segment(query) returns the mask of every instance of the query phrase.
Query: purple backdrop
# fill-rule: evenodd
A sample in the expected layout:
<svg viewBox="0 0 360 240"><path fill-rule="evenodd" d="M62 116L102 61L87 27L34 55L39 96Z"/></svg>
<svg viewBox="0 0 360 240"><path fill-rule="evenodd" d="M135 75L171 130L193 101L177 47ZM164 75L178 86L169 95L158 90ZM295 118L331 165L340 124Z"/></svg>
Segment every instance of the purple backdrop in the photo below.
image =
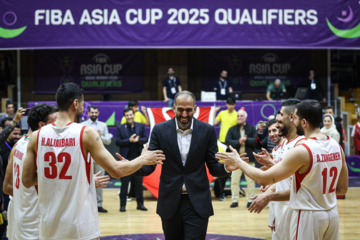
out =
<svg viewBox="0 0 360 240"><path fill-rule="evenodd" d="M34 54L35 76L34 93L55 93L61 83L68 82L75 82L83 88L85 93L122 93L143 92L143 50L103 50L36 50Z"/></svg>
<svg viewBox="0 0 360 240"><path fill-rule="evenodd" d="M307 75L311 67L311 50L281 50L277 49L269 50L247 50L243 49L233 50L223 49L221 50L205 50L203 55L204 63L204 70L203 89L207 91L213 91L214 81L218 80L220 73L223 69L228 71L228 77L234 90L245 92L266 92L267 86L277 78L281 79L283 84L290 90L293 89L293 91L300 85Z"/></svg>
<svg viewBox="0 0 360 240"><path fill-rule="evenodd" d="M15 49L54 48L125 48L129 47L150 48L166 47L243 48L360 48L360 6L358 1L340 0L327 1L323 0L314 1L310 0L295 1L281 0L270 1L256 0L250 1L218 0L182 0L154 0L134 1L112 0L63 1L23 0L14 1L0 0L0 48Z"/></svg>

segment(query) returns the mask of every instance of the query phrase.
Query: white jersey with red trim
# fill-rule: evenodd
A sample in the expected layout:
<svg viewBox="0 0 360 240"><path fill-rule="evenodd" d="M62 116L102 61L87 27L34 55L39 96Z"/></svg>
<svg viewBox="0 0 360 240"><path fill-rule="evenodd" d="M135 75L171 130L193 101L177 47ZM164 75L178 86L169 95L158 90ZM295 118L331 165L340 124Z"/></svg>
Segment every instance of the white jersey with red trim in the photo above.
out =
<svg viewBox="0 0 360 240"><path fill-rule="evenodd" d="M39 239L39 221L38 196L37 191L35 185L27 189L22 183L21 178L23 170L23 164L27 150L28 140L27 136L24 136L17 142L13 156L13 187L12 212L12 216L9 225L16 226L12 228L12 235L13 239Z"/></svg>
<svg viewBox="0 0 360 240"><path fill-rule="evenodd" d="M55 124L47 125L39 130L37 141L37 149L36 160L38 176L39 209L41 214L40 225L40 239L91 239L100 237L100 231L97 207L95 186L93 176L93 171L92 162L85 155L82 144L82 138L84 130L87 127L74 123L70 123L62 128L58 128Z"/></svg>
<svg viewBox="0 0 360 240"><path fill-rule="evenodd" d="M338 179L343 165L341 148L337 142L329 137L325 138L327 139L320 140L313 138L309 138L306 142L302 144L308 151L311 159L310 166L307 172L303 174L296 172L292 183L290 199L290 206L292 209L303 210L308 210L312 211L317 210L328 210L334 208L337 202L336 197L336 188Z"/></svg>
<svg viewBox="0 0 360 240"><path fill-rule="evenodd" d="M278 153L279 157L274 161L277 163L281 162L288 152L295 147L298 142L306 139L304 136L299 136L299 135L293 139L289 141L286 139L283 141L280 152ZM278 192L286 190L290 188L291 177L290 177L276 183L276 192ZM279 203L286 204L289 202L287 201L282 201Z"/></svg>

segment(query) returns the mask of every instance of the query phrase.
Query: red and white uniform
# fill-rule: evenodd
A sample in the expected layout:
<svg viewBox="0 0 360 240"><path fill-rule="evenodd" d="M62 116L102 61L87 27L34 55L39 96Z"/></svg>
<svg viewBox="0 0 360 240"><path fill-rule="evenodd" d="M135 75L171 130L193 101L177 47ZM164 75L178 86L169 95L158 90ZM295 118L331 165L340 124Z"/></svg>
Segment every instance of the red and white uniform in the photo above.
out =
<svg viewBox="0 0 360 240"><path fill-rule="evenodd" d="M268 204L269 208L269 213L268 226L273 229L274 229L275 225L275 212L274 203L276 203L272 201ZM285 141L284 139L279 145L275 146L272 151L273 159L276 163L280 161L279 159L282 159L282 146Z"/></svg>
<svg viewBox="0 0 360 240"><path fill-rule="evenodd" d="M11 201L11 207L9 204L9 226L11 226L11 229L9 229L9 235L12 235L10 239L39 239L39 222L38 197L37 191L35 186L27 188L22 184L21 179L22 174L23 170L23 163L25 158L28 142L27 136L24 136L17 142L13 156L13 197Z"/></svg>
<svg viewBox="0 0 360 240"><path fill-rule="evenodd" d="M97 207L95 186L93 176L93 171L91 159L86 157L83 149L82 142L83 132L86 127L75 123L69 123L66 127L60 128L53 124L42 127L39 131L37 141L37 150L36 161L38 176L39 209L41 217L40 222L40 239L92 239L100 237L100 231Z"/></svg>
<svg viewBox="0 0 360 240"><path fill-rule="evenodd" d="M275 215L275 226L272 237L273 240L278 239L283 239L281 236L286 233L287 235L289 223L285 222L283 219L289 205L289 201L274 201L273 203ZM285 158L287 153L297 145L300 141L305 140L305 136L297 136L289 141L285 138L282 144L277 158L274 157L274 161L277 163L281 162ZM290 177L276 183L276 192L279 192L290 189L290 186L292 177Z"/></svg>
<svg viewBox="0 0 360 240"><path fill-rule="evenodd" d="M290 239L338 239L338 218L336 192L336 187L343 164L341 146L333 139L327 136L327 139L319 140L310 137L306 142L302 144L308 151L311 159L310 166L307 172L303 174L296 172L292 183L289 207L292 211L290 235Z"/></svg>

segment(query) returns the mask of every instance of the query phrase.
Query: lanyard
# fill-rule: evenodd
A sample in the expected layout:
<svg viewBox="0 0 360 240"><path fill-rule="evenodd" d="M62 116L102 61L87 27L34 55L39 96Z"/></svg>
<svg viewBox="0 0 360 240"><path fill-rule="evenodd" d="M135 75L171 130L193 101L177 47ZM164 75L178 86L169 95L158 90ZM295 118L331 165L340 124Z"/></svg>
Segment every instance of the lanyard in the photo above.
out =
<svg viewBox="0 0 360 240"><path fill-rule="evenodd" d="M222 87L222 83L221 82L223 81L219 80L219 84L221 89L225 89L227 87L227 83L225 79L224 81L224 87Z"/></svg>
<svg viewBox="0 0 360 240"><path fill-rule="evenodd" d="M12 150L12 146L11 148L10 146L7 142L6 140L5 143L10 150Z"/></svg>
<svg viewBox="0 0 360 240"><path fill-rule="evenodd" d="M170 77L168 81L170 86L173 85L171 86L176 87L176 78L175 76L173 80L170 79Z"/></svg>

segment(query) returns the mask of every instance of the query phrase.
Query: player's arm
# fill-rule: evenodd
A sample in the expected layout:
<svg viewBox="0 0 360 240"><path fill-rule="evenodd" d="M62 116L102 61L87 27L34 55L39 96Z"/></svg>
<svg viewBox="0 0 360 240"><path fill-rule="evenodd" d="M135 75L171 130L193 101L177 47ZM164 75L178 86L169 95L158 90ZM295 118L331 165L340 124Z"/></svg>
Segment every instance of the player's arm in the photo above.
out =
<svg viewBox="0 0 360 240"><path fill-rule="evenodd" d="M346 194L346 193L348 189L348 170L347 165L345 159L345 155L342 149L341 148L342 154L342 168L339 177L338 182L336 188L336 194L338 195L342 195Z"/></svg>
<svg viewBox="0 0 360 240"><path fill-rule="evenodd" d="M251 166L241 159L238 153L231 146L232 153L217 153L216 158L224 160L228 165L237 164L240 169L249 177L261 185L267 185L275 183L291 176L291 175L310 162L310 157L305 147L300 146L289 151L285 158L278 164L266 171L262 171L256 168Z"/></svg>
<svg viewBox="0 0 360 240"><path fill-rule="evenodd" d="M15 145L11 151L10 153L8 165L7 165L5 177L3 185L3 192L9 195L13 196L13 155L15 151L16 147Z"/></svg>
<svg viewBox="0 0 360 240"><path fill-rule="evenodd" d="M37 139L37 135L38 131L34 131L30 136L27 148L27 151L25 159L23 165L22 181L23 185L27 188L29 188L32 186L37 185L37 169L35 163L36 151ZM97 134L96 132L97 136L100 136Z"/></svg>
<svg viewBox="0 0 360 240"><path fill-rule="evenodd" d="M165 156L161 153L163 152L158 150L152 151L145 151L137 158L131 161L124 162L120 161L116 161L114 157L106 150L102 143L100 138L94 129L86 127L83 134L83 142L82 142L85 154L86 157L89 152L95 161L102 167L112 176L116 178L120 178L131 174L140 169L143 165L147 165L162 164L159 160L165 160Z"/></svg>

